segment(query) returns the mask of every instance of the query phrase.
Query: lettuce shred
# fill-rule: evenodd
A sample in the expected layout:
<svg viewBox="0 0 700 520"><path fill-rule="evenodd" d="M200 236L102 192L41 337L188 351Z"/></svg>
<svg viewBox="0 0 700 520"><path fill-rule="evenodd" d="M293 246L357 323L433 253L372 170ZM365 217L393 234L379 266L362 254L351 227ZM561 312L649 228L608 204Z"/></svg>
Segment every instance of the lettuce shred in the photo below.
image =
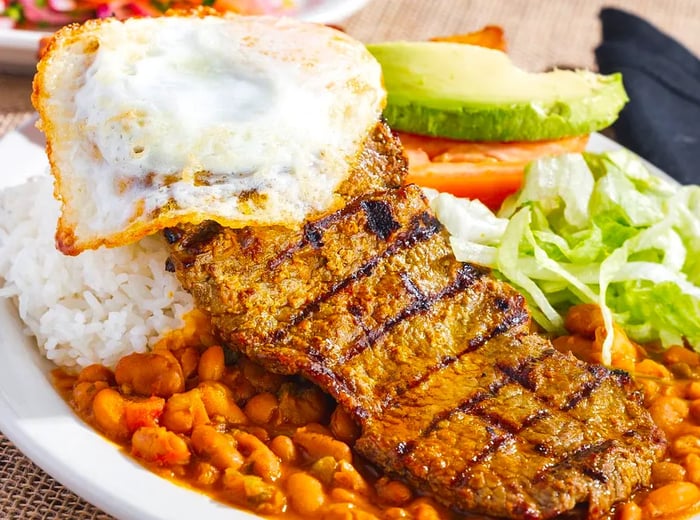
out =
<svg viewBox="0 0 700 520"><path fill-rule="evenodd" d="M570 306L581 303L595 303L601 306L608 333L603 349L603 362L610 364L613 321L621 326L631 338L642 343L658 341L665 347L686 342L700 351L700 187L677 185L651 173L639 158L624 150L603 153L571 154L537 160L527 167L522 190L507 199L496 216L479 202L461 199L442 193L431 198L431 205L451 235L452 245L457 259L487 266L522 292L528 300L535 320L547 331L563 334L563 315Z"/></svg>

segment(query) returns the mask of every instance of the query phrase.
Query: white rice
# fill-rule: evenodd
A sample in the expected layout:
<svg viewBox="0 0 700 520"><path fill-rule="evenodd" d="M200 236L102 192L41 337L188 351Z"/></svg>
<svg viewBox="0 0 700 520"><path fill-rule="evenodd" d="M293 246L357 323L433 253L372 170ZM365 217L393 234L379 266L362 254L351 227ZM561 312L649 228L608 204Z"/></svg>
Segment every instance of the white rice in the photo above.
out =
<svg viewBox="0 0 700 520"><path fill-rule="evenodd" d="M182 289L174 275L165 271L164 266L168 255L166 244L161 237L150 237L130 246L85 252L76 257L64 256L55 249L54 237L60 204L52 197L53 187L51 176L35 177L22 185L0 191L0 274L1 279L0 297L15 299L21 320L26 324L25 332L36 337L39 348L47 358L62 367L73 369L99 362L111 367L126 353L146 351L166 331L179 328L183 325L182 316L194 307L191 296Z"/></svg>

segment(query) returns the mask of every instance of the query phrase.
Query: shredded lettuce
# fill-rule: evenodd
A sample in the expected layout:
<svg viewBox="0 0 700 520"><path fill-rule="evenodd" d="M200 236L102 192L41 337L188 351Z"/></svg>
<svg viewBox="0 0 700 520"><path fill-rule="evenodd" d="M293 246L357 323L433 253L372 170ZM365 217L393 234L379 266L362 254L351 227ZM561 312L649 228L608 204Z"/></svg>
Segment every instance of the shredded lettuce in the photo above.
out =
<svg viewBox="0 0 700 520"><path fill-rule="evenodd" d="M677 186L651 173L639 158L624 150L603 153L571 154L538 160L527 166L523 188L505 202L496 216L479 202L461 200L445 193L431 198L431 205L451 235L452 246L458 259L487 266L526 295L537 323L550 332L563 333L563 315L570 306L580 303L600 304L608 333L603 349L603 362L610 364L613 321L623 327L629 336L640 342L658 341L664 346L686 342L700 351L700 186Z"/></svg>

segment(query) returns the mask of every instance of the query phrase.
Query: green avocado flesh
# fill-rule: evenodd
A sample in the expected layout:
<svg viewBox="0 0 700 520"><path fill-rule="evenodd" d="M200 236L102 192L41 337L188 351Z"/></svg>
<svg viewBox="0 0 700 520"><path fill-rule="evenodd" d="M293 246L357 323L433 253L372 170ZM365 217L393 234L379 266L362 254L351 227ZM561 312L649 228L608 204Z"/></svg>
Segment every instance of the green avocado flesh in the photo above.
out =
<svg viewBox="0 0 700 520"><path fill-rule="evenodd" d="M555 139L589 133L607 127L613 122L628 99L619 74L603 76L589 71L556 70L544 73L529 73L513 65L507 55L500 51L465 44L441 42L389 42L368 45L369 50L382 66L388 100L384 115L392 129L418 134L478 141L510 141Z"/></svg>

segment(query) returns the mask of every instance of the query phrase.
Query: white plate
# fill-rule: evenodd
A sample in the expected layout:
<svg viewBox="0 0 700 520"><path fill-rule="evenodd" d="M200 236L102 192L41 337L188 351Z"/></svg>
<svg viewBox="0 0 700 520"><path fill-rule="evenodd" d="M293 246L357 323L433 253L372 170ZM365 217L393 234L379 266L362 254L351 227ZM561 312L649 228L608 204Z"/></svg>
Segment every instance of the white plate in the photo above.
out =
<svg viewBox="0 0 700 520"><path fill-rule="evenodd" d="M51 385L48 376L52 366L39 355L33 338L25 336L15 309L7 300L0 299L0 430L27 456L57 480L90 502L118 518L145 520L189 520L193 518L222 519L250 519L255 517L216 502L199 493L185 489L155 475L135 462L115 445L108 441L82 422L61 399ZM0 179L0 189L24 182L28 177L48 172L42 137L31 122L0 140L0 163L3 167ZM619 145L601 135L593 134L588 148L594 152L619 149Z"/></svg>
<svg viewBox="0 0 700 520"><path fill-rule="evenodd" d="M39 42L42 37L48 36L50 32L30 30L12 29L0 29L0 72L5 72L26 74L34 73ZM312 22L331 24L340 22L364 6L369 0L296 0L299 7L294 16L300 19Z"/></svg>

